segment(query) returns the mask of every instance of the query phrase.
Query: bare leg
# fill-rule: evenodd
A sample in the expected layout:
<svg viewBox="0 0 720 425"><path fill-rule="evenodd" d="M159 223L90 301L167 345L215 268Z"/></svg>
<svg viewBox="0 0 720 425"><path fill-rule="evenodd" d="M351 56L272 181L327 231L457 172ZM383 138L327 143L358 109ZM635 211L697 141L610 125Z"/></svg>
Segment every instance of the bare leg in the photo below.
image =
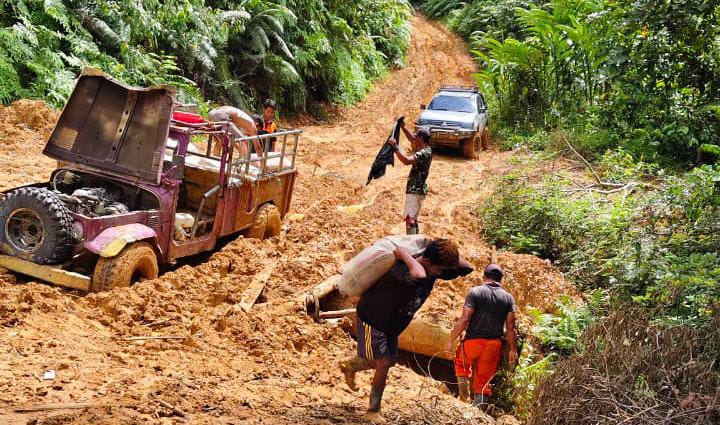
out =
<svg viewBox="0 0 720 425"><path fill-rule="evenodd" d="M375 360L375 371L372 382L370 396L370 401L368 411L368 419L378 418L380 412L382 396L386 385L387 376L390 368L394 362L389 358L382 358Z"/></svg>

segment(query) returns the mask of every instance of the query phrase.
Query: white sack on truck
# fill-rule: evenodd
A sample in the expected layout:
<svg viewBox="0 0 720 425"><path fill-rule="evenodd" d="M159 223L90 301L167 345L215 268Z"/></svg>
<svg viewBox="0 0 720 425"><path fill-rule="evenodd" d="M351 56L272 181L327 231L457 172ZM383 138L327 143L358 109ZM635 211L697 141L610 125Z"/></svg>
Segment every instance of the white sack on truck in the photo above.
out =
<svg viewBox="0 0 720 425"><path fill-rule="evenodd" d="M432 240L424 235L398 235L396 236L388 236L379 240L358 254L340 268L341 275L337 284L338 291L344 296L360 296L383 275L389 271L396 262L394 252L397 247L403 247L413 256L422 253Z"/></svg>

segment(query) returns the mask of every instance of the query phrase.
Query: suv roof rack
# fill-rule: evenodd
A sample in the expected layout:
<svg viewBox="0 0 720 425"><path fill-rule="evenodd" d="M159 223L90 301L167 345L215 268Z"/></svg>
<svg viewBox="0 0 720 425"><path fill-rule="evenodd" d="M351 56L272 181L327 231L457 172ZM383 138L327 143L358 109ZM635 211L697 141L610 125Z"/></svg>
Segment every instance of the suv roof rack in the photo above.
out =
<svg viewBox="0 0 720 425"><path fill-rule="evenodd" d="M439 90L452 91L467 91L475 93L479 93L479 90L477 86L473 86L453 85L441 85Z"/></svg>

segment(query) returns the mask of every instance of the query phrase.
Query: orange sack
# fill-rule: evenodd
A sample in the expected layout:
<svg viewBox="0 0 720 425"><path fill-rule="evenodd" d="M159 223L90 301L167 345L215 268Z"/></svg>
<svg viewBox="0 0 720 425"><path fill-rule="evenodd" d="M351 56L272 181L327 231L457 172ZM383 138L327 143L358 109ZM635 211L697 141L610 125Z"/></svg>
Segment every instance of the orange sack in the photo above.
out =
<svg viewBox="0 0 720 425"><path fill-rule="evenodd" d="M472 373L473 393L476 395L481 393L490 396L492 391L490 382L496 373L502 349L502 341L499 339L492 339L476 338L462 341L456 350L455 363L455 374L459 377L470 377L472 368L473 374Z"/></svg>

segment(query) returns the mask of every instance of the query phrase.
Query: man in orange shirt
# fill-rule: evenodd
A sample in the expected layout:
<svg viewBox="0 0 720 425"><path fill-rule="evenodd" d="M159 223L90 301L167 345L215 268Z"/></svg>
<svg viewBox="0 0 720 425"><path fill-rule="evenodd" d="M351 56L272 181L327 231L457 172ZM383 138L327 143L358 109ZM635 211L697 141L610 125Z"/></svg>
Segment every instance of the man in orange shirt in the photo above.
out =
<svg viewBox="0 0 720 425"><path fill-rule="evenodd" d="M503 289L501 283L503 272L501 267L495 264L489 264L484 271L484 283L469 290L463 308L463 312L456 322L445 350L452 352L458 338L465 330L465 337L461 342L456 354L455 367L459 385L466 383L472 367L472 385L475 405L485 411L489 408L489 399L492 394L491 381L497 370L502 349L502 337L506 336L509 347L509 364L514 364L517 359L515 316L516 306L513 296Z"/></svg>
<svg viewBox="0 0 720 425"><path fill-rule="evenodd" d="M274 133L278 131L278 125L275 119L275 114L277 109L277 105L275 101L271 99L267 99L263 104L263 114L262 118L263 120L262 131L258 134L265 134ZM271 145L269 150L274 151L275 147L276 137L266 139Z"/></svg>

